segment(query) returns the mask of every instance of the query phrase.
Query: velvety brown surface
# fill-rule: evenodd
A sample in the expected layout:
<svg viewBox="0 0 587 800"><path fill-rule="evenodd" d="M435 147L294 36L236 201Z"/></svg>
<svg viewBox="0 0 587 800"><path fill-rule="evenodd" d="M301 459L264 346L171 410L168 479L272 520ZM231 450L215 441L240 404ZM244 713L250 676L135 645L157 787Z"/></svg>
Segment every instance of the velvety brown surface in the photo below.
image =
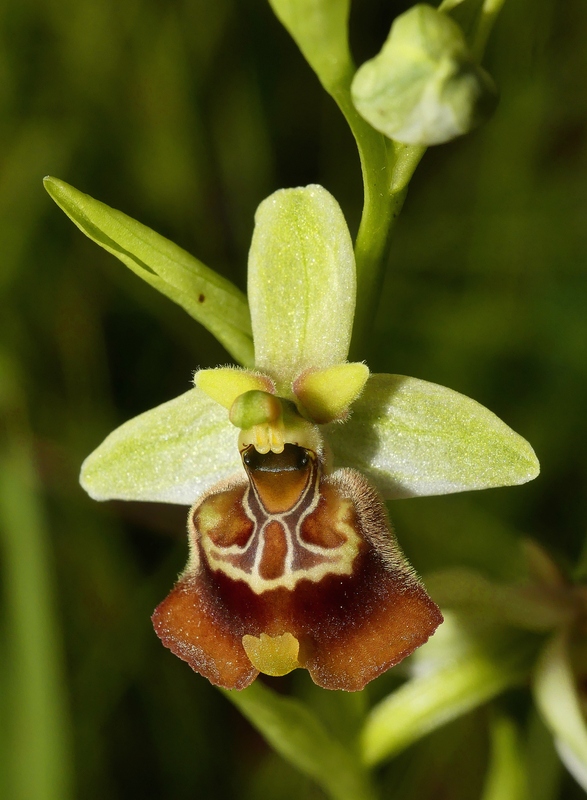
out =
<svg viewBox="0 0 587 800"><path fill-rule="evenodd" d="M306 580L300 582L292 592L282 588L256 595L243 581L234 581L222 573L212 573L204 568L198 577L182 579L168 597L157 609L153 617L156 632L168 648L215 684L230 688L242 688L250 683L257 674L250 664L242 646L242 636L246 633L259 637L261 631L274 636L289 631L301 642L301 661L318 684L329 689L357 690L408 655L428 639L442 620L439 610L420 585L410 577L389 571L376 553L364 547L352 576L327 576L317 583Z"/></svg>
<svg viewBox="0 0 587 800"><path fill-rule="evenodd" d="M154 628L162 643L199 673L216 685L232 689L242 689L251 683L258 674L246 655L242 645L242 635L247 632L237 614L233 615L227 607L214 593L206 580L184 579L179 582L167 597L157 608L152 617Z"/></svg>

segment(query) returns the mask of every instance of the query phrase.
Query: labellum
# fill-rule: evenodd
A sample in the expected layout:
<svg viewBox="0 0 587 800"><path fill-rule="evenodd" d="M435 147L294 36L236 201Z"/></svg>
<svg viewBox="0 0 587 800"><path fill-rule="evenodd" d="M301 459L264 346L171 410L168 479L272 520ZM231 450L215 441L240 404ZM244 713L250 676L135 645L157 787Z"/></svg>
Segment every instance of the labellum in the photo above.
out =
<svg viewBox="0 0 587 800"><path fill-rule="evenodd" d="M380 498L360 473L346 468L327 474L315 426L303 420L288 429L271 409L264 422L240 433L239 444L246 477L221 482L204 494L189 511L190 560L173 590L154 612L153 624L164 645L213 683L232 690L247 687L260 673L283 675L300 666L308 669L315 683L329 689L355 691L403 659L429 638L443 618L399 549ZM273 396L287 410L289 403Z"/></svg>

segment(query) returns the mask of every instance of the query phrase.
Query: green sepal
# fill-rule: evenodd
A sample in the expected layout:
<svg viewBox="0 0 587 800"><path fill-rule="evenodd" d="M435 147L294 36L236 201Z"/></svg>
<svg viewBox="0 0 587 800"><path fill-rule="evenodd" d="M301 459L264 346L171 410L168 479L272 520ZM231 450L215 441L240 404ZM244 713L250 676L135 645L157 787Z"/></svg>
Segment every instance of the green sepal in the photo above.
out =
<svg viewBox="0 0 587 800"><path fill-rule="evenodd" d="M328 427L326 437L333 451L336 466L352 466L367 476L387 499L417 496L428 496L525 483L539 475L539 465L531 446L490 411L475 401L459 393L436 384L400 375L372 374L363 392L354 405L351 419L343 425L332 424Z"/></svg>
<svg viewBox="0 0 587 800"><path fill-rule="evenodd" d="M346 360L351 337L356 288L355 263L351 239L343 214L336 200L322 186L313 185L302 188L279 190L261 203L255 217L255 227L249 257L248 292L254 337L256 368L276 379L278 394L291 395L291 385L298 375L307 370L323 369Z"/></svg>
<svg viewBox="0 0 587 800"><path fill-rule="evenodd" d="M298 700L277 694L257 681L242 691L222 691L225 695L263 736L271 747L300 771L315 780L332 800L376 800L366 772L354 752L347 748L329 733L308 706Z"/></svg>
<svg viewBox="0 0 587 800"><path fill-rule="evenodd" d="M560 756L566 766L583 788L587 792L587 729L574 673L571 662L571 637L567 627L556 634L546 645L538 661L535 672L533 686L535 701L545 722L555 737L555 743Z"/></svg>
<svg viewBox="0 0 587 800"><path fill-rule="evenodd" d="M190 505L206 490L219 481L235 474L245 475L237 446L238 433L229 421L227 411L198 389L194 389L130 420L111 433L104 441L83 463L79 482L92 498L99 500L117 499L165 502Z"/></svg>
<svg viewBox="0 0 587 800"><path fill-rule="evenodd" d="M418 4L395 19L387 40L379 54L360 68L353 79L352 88L353 101L360 114L377 130L389 137L404 144L425 146L443 143L468 132L490 116L496 106L497 92L491 77L474 60L461 29L450 17L425 4Z"/></svg>
<svg viewBox="0 0 587 800"><path fill-rule="evenodd" d="M238 288L171 241L142 224L56 178L46 176L44 183L47 192L83 233L114 256L150 285L175 302L209 330L236 360L244 366L253 366L253 349L250 318L246 297Z"/></svg>

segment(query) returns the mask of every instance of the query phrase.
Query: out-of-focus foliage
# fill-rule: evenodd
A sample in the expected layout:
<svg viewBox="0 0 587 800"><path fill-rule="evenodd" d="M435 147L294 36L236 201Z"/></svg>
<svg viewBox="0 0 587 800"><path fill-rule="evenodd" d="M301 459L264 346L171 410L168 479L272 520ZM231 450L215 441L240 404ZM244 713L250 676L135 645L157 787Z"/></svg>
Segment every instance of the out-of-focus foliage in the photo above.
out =
<svg viewBox="0 0 587 800"><path fill-rule="evenodd" d="M148 620L186 560L183 509L137 504L95 504L78 488L77 475L82 460L117 423L189 389L192 370L228 361L217 342L175 305L151 290L83 236L62 216L42 190L41 177L53 173L161 232L244 288L246 258L256 205L274 189L318 181L338 198L355 232L361 205L360 176L354 145L342 117L268 7L257 0L176 0L166 3L129 0L6 0L0 12L0 376L2 659L0 666L0 792L17 799L74 798L320 798L319 790L270 751L220 694L159 645ZM408 374L453 387L489 407L532 443L542 463L542 476L527 486L468 495L399 501L390 507L400 540L419 572L455 565L473 567L489 577L508 579L517 569L492 546L530 533L568 565L577 560L585 535L587 360L587 94L581 89L587 79L587 10L582 0L507 0L484 61L501 90L501 102L491 122L469 137L426 153L395 231L386 283L367 359L376 371ZM571 778L560 779L550 740L530 710L530 693L522 688L502 697L495 717L482 707L423 739L385 767L382 775L389 798L492 798L522 737L534 765L530 798L581 797ZM359 64L379 51L393 18L410 4L368 0L354 5L350 41ZM349 696L345 724L333 716L342 712L301 674L273 682L314 704L328 729L350 726L366 698ZM368 690L377 701L400 680L392 671ZM484 783L489 752L494 778Z"/></svg>

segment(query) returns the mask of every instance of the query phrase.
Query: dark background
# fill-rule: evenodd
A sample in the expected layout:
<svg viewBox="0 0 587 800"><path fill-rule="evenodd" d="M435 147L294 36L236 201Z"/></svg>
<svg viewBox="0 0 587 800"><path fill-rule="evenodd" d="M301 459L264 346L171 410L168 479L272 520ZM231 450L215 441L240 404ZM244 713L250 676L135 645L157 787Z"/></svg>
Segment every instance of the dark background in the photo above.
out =
<svg viewBox="0 0 587 800"><path fill-rule="evenodd" d="M321 793L270 752L220 694L162 647L151 630L149 614L169 590L186 557L184 508L90 501L76 483L81 461L117 424L188 389L193 369L227 363L227 355L205 330L80 234L43 192L42 177L50 173L149 225L245 288L247 255L257 203L277 188L320 182L339 199L354 234L363 201L358 160L346 123L264 1L250 0L6 0L0 11L0 401L3 483L0 495L3 657L0 674L0 793L18 799L17 781L32 781L27 798L166 798L319 798ZM493 119L475 134L428 152L416 173L393 243L385 285L367 359L372 370L407 374L449 386L486 404L533 444L543 467L540 478L524 487L400 502L391 507L401 541L419 572L463 562L496 577L508 569L491 558L491 537L533 535L568 569L577 561L585 536L587 364L587 8L582 0L507 0L484 61L500 87L501 102ZM387 797L477 798L486 744L482 711L451 725L453 746L442 749L433 736L396 761ZM410 4L363 0L352 9L351 40L358 64L378 52L393 18ZM305 675L274 682L280 688L312 693ZM470 530L484 531L486 547L469 543ZM425 764L427 784L409 777ZM562 793L574 797L572 780L563 780Z"/></svg>

